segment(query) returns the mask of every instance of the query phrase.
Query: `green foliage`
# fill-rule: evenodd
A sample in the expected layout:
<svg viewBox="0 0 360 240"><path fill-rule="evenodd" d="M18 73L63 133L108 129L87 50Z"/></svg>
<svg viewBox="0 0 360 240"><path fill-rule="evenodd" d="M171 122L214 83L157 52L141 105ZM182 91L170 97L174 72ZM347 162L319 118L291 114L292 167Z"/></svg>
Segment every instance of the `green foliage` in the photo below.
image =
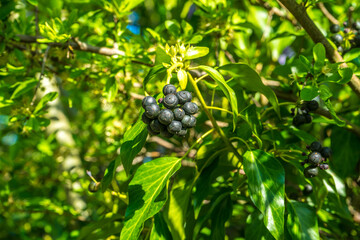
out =
<svg viewBox="0 0 360 240"><path fill-rule="evenodd" d="M360 195L359 186L360 142L359 97L355 77L360 77L360 32L350 23L346 28L342 22L360 19L360 4L353 0L327 1L295 1L304 6L310 18L327 39L332 39L331 23L320 8L324 6L339 22L343 51L330 58L339 46L316 35L317 43L313 42L304 26L276 0L263 1L205 0L188 1L120 0L103 1L83 0L70 1L54 0L5 0L0 3L0 227L0 239L267 239L359 239L360 227L358 219ZM178 89L191 92L193 100L199 107L194 128L188 129L185 137L164 138L160 135L151 136L142 120L142 98L153 95L161 106L162 88L170 82ZM330 170L320 170L317 177L307 179L303 173L308 153L307 146L316 141L332 149L332 156L327 160ZM316 101L320 106L309 115L311 123L293 126L293 115L308 113L307 101ZM314 189L311 194L303 190L309 185ZM90 182L94 188L88 192Z"/></svg>

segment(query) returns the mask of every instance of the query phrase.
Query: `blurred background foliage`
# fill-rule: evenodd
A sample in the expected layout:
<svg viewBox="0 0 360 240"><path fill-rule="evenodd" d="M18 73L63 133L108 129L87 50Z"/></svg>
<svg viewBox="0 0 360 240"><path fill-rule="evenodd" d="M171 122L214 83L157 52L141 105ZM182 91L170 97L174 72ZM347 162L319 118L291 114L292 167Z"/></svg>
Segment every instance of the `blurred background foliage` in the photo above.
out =
<svg viewBox="0 0 360 240"><path fill-rule="evenodd" d="M0 239L118 239L123 223L127 201L116 194L125 194L130 180L121 166L117 170L116 179L105 192L90 193L87 188L91 180L85 173L88 169L96 180L101 180L109 163L118 156L124 133L139 117L141 101L145 94L143 82L152 65L168 61L163 49L166 44L184 43L209 47L209 55L196 60L196 64L219 66L233 62L245 63L258 72L274 88L280 102L287 102L301 90L300 79L289 77L302 71L298 61L300 54L312 59L313 43L293 17L275 1L243 1L109 0L94 1L90 0L1 0L0 11L0 227ZM287 104L280 108L283 119L278 119L273 111L267 111L261 120L264 130L261 136L265 149L271 150L274 144L279 148L303 150L312 140L317 139L333 149L334 155L330 173L309 181L298 171L301 155L295 155L281 162L286 172L286 191L287 197L316 206L321 239L359 239L360 205L359 175L360 137L320 115L314 116L314 124L305 126L299 130L290 127L292 118ZM214 228L218 214L226 214L225 233L227 239L258 239L255 233L262 228L262 216L250 200L245 180L235 172L231 154L222 153L206 168L196 184L196 189L205 188L203 192L196 191L193 197L194 211L205 219L198 229L197 239L217 239L210 229ZM151 137L135 159L136 164L161 156L181 156L195 140L210 128L205 115L200 113L197 126L185 139L166 140ZM330 82L325 85L331 90L334 109L341 116L360 126L359 100L348 86ZM347 20L350 7L355 20L360 18L360 7L357 1L345 0L323 1L330 12L341 22ZM267 100L260 94L235 85L240 110L255 103L259 114L269 107ZM309 1L308 13L323 33L328 37L330 24L316 5L317 1ZM214 140L202 145L196 157L199 162L213 155L220 142ZM235 135L257 145L248 126L243 122L238 125ZM149 94L159 93L165 80L155 78L145 87ZM193 167L185 166L178 174L177 182L194 178ZM212 100L211 81L199 85L207 102ZM214 116L227 126L231 125L231 116L223 112L213 111ZM216 91L215 105L229 109L229 104L220 91ZM200 210L198 204L204 200L212 203L221 195L224 206L208 204ZM347 64L359 76L360 60L356 58ZM102 54L100 49L81 48L82 43L112 50L111 54ZM306 197L302 191L306 183L313 185L314 194ZM145 239L149 234L152 222L148 220L140 238ZM327 185L321 179L329 179L331 175L335 176ZM224 129L231 136L232 126ZM205 214L211 210L211 217Z"/></svg>

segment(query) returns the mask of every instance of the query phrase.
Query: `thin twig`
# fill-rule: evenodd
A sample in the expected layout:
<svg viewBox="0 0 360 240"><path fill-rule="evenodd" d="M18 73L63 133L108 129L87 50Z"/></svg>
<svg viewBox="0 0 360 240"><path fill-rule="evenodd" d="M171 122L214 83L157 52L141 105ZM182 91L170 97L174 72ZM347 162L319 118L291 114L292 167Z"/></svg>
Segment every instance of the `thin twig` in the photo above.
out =
<svg viewBox="0 0 360 240"><path fill-rule="evenodd" d="M277 0L281 3L287 8L289 12L291 12L315 43L321 43L325 46L327 56L330 61L340 63L342 68L347 68L348 66L344 61L342 57L333 47L325 37L319 29L310 18L307 13L305 7L300 5L294 0ZM351 79L348 84L356 94L360 97L360 80L354 73Z"/></svg>
<svg viewBox="0 0 360 240"><path fill-rule="evenodd" d="M39 89L43 75L44 75L45 67L49 51L51 47L52 46L48 46L45 51L44 56L42 63L41 74L40 72L39 80L34 91L34 95L30 104L30 106L33 106L35 102L37 93L38 88Z"/></svg>
<svg viewBox="0 0 360 240"><path fill-rule="evenodd" d="M325 5L321 2L317 4L319 5L318 6L322 12L328 19L332 24L336 24L339 25L339 21L326 9Z"/></svg>

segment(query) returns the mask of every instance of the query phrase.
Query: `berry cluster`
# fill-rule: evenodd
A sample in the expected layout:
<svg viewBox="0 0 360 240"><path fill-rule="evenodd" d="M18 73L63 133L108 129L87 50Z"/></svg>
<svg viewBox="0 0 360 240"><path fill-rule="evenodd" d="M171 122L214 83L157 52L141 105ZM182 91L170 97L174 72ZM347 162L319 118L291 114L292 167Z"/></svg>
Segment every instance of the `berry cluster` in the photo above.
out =
<svg viewBox="0 0 360 240"><path fill-rule="evenodd" d="M306 147L311 151L307 159L301 164L305 165L307 163L311 165L307 167L304 170L304 176L307 178L311 178L317 176L320 168L321 170L325 170L329 169L328 163L324 163L327 159L331 157L332 152L330 148L328 147L322 147L321 143L316 141L316 142L311 143L311 145Z"/></svg>
<svg viewBox="0 0 360 240"><path fill-rule="evenodd" d="M293 125L297 127L301 126L302 124L311 123L312 121L312 117L310 114L310 112L316 111L318 109L319 105L319 104L316 100L313 100L309 101L304 101L300 108L297 108L297 113L295 116L295 108L292 108L291 111L291 115L294 116L293 121Z"/></svg>
<svg viewBox="0 0 360 240"><path fill-rule="evenodd" d="M198 107L196 103L191 102L192 96L190 92L186 91L181 91L177 92L175 85L168 84L163 89L164 98L159 98L159 103L158 105L154 97L150 96L145 97L142 102L142 106L146 110L142 116L142 121L149 126L147 126L148 132L152 135L156 135L160 133L162 137L170 138L176 135L182 137L186 135L188 127L189 128L195 127L196 123L196 119L193 115L198 112ZM166 108L161 109L162 105Z"/></svg>
<svg viewBox="0 0 360 240"><path fill-rule="evenodd" d="M331 25L330 30L333 35L331 36L331 40L336 44L338 53L339 52L343 54L344 50L349 50L353 47L360 47L360 21L358 20L351 24L347 21L346 20L343 24L343 28L336 24ZM346 40L348 38L351 45L350 49L345 49L344 42L344 36Z"/></svg>

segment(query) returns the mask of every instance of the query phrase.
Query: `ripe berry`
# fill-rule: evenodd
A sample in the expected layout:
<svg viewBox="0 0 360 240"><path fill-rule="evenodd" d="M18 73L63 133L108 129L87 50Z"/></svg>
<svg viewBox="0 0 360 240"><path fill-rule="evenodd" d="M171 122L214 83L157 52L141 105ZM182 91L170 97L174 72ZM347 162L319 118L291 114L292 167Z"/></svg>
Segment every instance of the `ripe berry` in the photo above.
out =
<svg viewBox="0 0 360 240"><path fill-rule="evenodd" d="M152 135L156 135L160 133L156 132L155 132L151 129L150 125L147 125L147 129L149 134Z"/></svg>
<svg viewBox="0 0 360 240"><path fill-rule="evenodd" d="M167 128L169 132L174 134L178 132L182 129L182 125L180 121L177 121L175 120L173 121L169 124Z"/></svg>
<svg viewBox="0 0 360 240"><path fill-rule="evenodd" d="M308 113L303 115L305 116L305 123L311 123L312 121L312 116Z"/></svg>
<svg viewBox="0 0 360 240"><path fill-rule="evenodd" d="M166 129L162 130L161 129L160 134L161 136L166 138L170 138L174 136L175 135L171 133Z"/></svg>
<svg viewBox="0 0 360 240"><path fill-rule="evenodd" d="M90 192L97 192L99 190L100 182L97 182L97 183L93 181L92 180L89 184L88 189Z"/></svg>
<svg viewBox="0 0 360 240"><path fill-rule="evenodd" d="M183 106L184 111L188 114L191 115L192 115L198 112L198 107L196 103L190 102L186 102Z"/></svg>
<svg viewBox="0 0 360 240"><path fill-rule="evenodd" d="M145 107L153 104L156 104L156 99L154 97L150 96L146 96L142 101L142 106L145 110Z"/></svg>
<svg viewBox="0 0 360 240"><path fill-rule="evenodd" d="M159 115L158 118L159 122L165 125L169 125L174 119L174 115L172 111L168 109L164 109L162 110L161 110Z"/></svg>
<svg viewBox="0 0 360 240"><path fill-rule="evenodd" d="M297 127L305 123L306 122L306 118L303 114L300 114L296 115L293 119L293 125Z"/></svg>
<svg viewBox="0 0 360 240"><path fill-rule="evenodd" d="M356 20L358 21L355 21L353 24L353 28L359 31L360 29L360 21Z"/></svg>
<svg viewBox="0 0 360 240"><path fill-rule="evenodd" d="M175 108L178 104L179 103L178 99L176 95L172 93L171 93L167 95L166 95L163 101L163 103L165 107L170 109Z"/></svg>
<svg viewBox="0 0 360 240"><path fill-rule="evenodd" d="M319 171L318 168L319 167L313 166L308 166L308 167L304 169L304 176L307 178L311 178L317 176Z"/></svg>
<svg viewBox="0 0 360 240"><path fill-rule="evenodd" d="M145 107L145 113L148 118L153 119L154 119L159 115L160 111L160 107L155 103Z"/></svg>
<svg viewBox="0 0 360 240"><path fill-rule="evenodd" d="M195 127L196 123L196 118L193 116L189 115L185 115L181 122L183 126L183 127L190 128Z"/></svg>
<svg viewBox="0 0 360 240"><path fill-rule="evenodd" d="M332 153L331 149L329 147L325 147L321 149L321 154L324 158L328 158L331 157Z"/></svg>
<svg viewBox="0 0 360 240"><path fill-rule="evenodd" d="M321 170L325 170L329 169L329 165L325 163L321 164L320 163L319 167Z"/></svg>
<svg viewBox="0 0 360 240"><path fill-rule="evenodd" d="M316 111L318 109L319 105L319 104L316 100L313 100L305 102L307 108L311 111Z"/></svg>
<svg viewBox="0 0 360 240"><path fill-rule="evenodd" d="M342 43L343 39L343 38L340 34L336 34L331 37L331 38L334 43L337 44L337 45Z"/></svg>
<svg viewBox="0 0 360 240"><path fill-rule="evenodd" d="M305 196L309 195L313 192L313 188L310 184L306 184L304 187L303 193Z"/></svg>
<svg viewBox="0 0 360 240"><path fill-rule="evenodd" d="M181 137L185 137L185 136L187 133L187 129L185 128L183 128L176 134Z"/></svg>
<svg viewBox="0 0 360 240"><path fill-rule="evenodd" d="M156 120L151 121L150 126L153 131L158 133L162 130L160 129L166 128L166 126L161 124L158 119L154 119Z"/></svg>
<svg viewBox="0 0 360 240"><path fill-rule="evenodd" d="M343 53L344 50L342 46L339 46L337 49L337 50L339 53Z"/></svg>
<svg viewBox="0 0 360 240"><path fill-rule="evenodd" d="M142 116L142 121L146 124L150 124L151 120L151 119L147 117L145 113L143 113Z"/></svg>
<svg viewBox="0 0 360 240"><path fill-rule="evenodd" d="M176 92L176 88L175 86L171 84L166 84L168 85L165 85L163 89L163 93L165 96L169 94L175 94Z"/></svg>
<svg viewBox="0 0 360 240"><path fill-rule="evenodd" d="M336 33L340 31L340 26L336 24L332 24L334 25L331 25L330 29L331 33Z"/></svg>
<svg viewBox="0 0 360 240"><path fill-rule="evenodd" d="M180 105L187 103L185 102L190 102L192 100L192 96L190 92L186 91L179 91L181 92L177 92L176 94L179 100L179 104L182 104Z"/></svg>
<svg viewBox="0 0 360 240"><path fill-rule="evenodd" d="M322 146L320 142L316 141L314 142L312 142L310 146L310 150L314 152L320 152L322 148Z"/></svg>
<svg viewBox="0 0 360 240"><path fill-rule="evenodd" d="M185 115L185 111L181 108L176 108L173 110L174 116L174 118L179 121L181 121Z"/></svg>
<svg viewBox="0 0 360 240"><path fill-rule="evenodd" d="M322 155L318 152L312 152L309 156L308 161L309 159L309 163L313 165L317 165L321 162L322 158Z"/></svg>

